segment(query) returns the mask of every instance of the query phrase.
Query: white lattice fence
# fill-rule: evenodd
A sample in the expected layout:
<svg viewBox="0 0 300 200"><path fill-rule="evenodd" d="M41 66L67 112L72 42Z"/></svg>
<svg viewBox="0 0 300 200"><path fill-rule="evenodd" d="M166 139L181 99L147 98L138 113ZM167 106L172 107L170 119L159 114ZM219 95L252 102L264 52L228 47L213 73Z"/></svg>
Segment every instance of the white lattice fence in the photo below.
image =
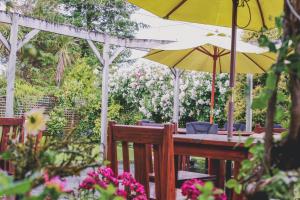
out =
<svg viewBox="0 0 300 200"><path fill-rule="evenodd" d="M34 108L37 108L44 107L47 115L51 112L55 105L56 101L55 97L47 96L44 97L35 102L26 102L26 105L21 105L23 104L19 103L15 106L15 116L18 117L22 116L25 112ZM79 120L79 116L77 115L75 111L66 109L64 112L65 117L67 120L67 124L65 128L68 129L72 128L76 126ZM6 97L4 96L0 96L0 117L4 117L5 115L5 107Z"/></svg>

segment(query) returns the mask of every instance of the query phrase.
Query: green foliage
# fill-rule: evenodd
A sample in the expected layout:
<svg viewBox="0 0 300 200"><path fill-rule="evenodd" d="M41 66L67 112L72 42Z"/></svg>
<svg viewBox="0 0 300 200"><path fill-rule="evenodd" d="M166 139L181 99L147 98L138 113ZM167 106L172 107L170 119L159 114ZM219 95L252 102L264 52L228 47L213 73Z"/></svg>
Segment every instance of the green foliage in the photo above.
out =
<svg viewBox="0 0 300 200"><path fill-rule="evenodd" d="M30 109L30 105L34 104L43 97L45 93L44 92L41 87L35 86L22 80L17 80L15 84L15 99L16 103L15 104L15 108L17 108L21 106L25 111L28 111Z"/></svg>
<svg viewBox="0 0 300 200"><path fill-rule="evenodd" d="M47 133L49 133L51 135L60 135L62 134L65 127L67 123L67 121L64 115L64 109L62 108L56 107L50 112L49 116L50 120L47 123Z"/></svg>
<svg viewBox="0 0 300 200"><path fill-rule="evenodd" d="M31 188L31 182L29 179L21 180L23 181L14 182L12 176L5 175L3 172L0 172L0 197L7 196L24 194L30 190Z"/></svg>
<svg viewBox="0 0 300 200"><path fill-rule="evenodd" d="M198 200L213 200L215 199L215 195L220 195L224 192L223 191L219 189L215 189L213 183L209 181L205 182L203 186L199 185L196 185L197 189L201 192L201 195L199 195Z"/></svg>
<svg viewBox="0 0 300 200"><path fill-rule="evenodd" d="M250 137L246 140L245 145L245 147L248 147L250 152L252 156L249 160L243 160L239 174L239 176L235 179L231 179L227 181L226 186L227 187L234 190L236 193L240 194L242 190L244 185L240 184L245 180L251 179L252 173L253 175L253 170L256 170L260 165L263 159L264 149L263 144L260 142L251 137Z"/></svg>
<svg viewBox="0 0 300 200"><path fill-rule="evenodd" d="M56 92L55 96L57 97L58 101L57 106L58 110L65 109L71 110L80 116L80 120L76 130L79 134L88 135L92 134L93 130L95 127L95 122L100 116L100 90L97 83L95 75L92 68L88 65L84 59L82 60L78 60L72 67L68 69L64 80L62 83L61 88ZM99 132L96 133L99 135Z"/></svg>
<svg viewBox="0 0 300 200"><path fill-rule="evenodd" d="M123 198L119 196L117 196L115 195L116 189L113 185L109 184L111 185L108 185L107 189L104 189L97 185L95 187L97 191L101 194L99 198L97 199L100 200L123 200Z"/></svg>

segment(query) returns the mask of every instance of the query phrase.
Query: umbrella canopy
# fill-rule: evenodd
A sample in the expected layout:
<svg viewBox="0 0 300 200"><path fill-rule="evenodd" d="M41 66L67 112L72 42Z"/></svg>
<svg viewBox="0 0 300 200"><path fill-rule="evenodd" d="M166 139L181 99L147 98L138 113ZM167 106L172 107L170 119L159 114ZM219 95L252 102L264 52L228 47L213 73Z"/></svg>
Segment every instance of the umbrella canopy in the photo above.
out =
<svg viewBox="0 0 300 200"><path fill-rule="evenodd" d="M166 65L172 68L178 68L188 70L192 70L208 72L212 72L212 82L211 105L211 109L210 122L213 123L214 100L215 90L215 81L216 73L230 73L230 54L231 40L230 38L218 35L209 35L207 36L200 37L195 40L176 42L161 46L151 50L144 58ZM263 49L247 43L240 41L237 44L236 64L237 62L236 73L265 73L276 60L276 55L272 53L268 53Z"/></svg>
<svg viewBox="0 0 300 200"><path fill-rule="evenodd" d="M143 57L150 60L155 61L173 68L179 68L187 70L193 70L207 72L213 72L214 68L213 66L216 59L216 73L230 73L230 54L231 40L229 37L214 35L209 35L200 37L194 40L182 41L159 46L152 50L146 55ZM237 41L236 73L265 73L276 60L276 55L272 53L266 52L266 50L242 41Z"/></svg>
<svg viewBox="0 0 300 200"><path fill-rule="evenodd" d="M230 27L232 26L232 0L161 0L127 0L130 2L160 17L167 19L184 21L197 23ZM237 26L240 28L255 31L259 31L263 28L270 29L275 27L275 17L283 13L283 0L240 0L238 6Z"/></svg>

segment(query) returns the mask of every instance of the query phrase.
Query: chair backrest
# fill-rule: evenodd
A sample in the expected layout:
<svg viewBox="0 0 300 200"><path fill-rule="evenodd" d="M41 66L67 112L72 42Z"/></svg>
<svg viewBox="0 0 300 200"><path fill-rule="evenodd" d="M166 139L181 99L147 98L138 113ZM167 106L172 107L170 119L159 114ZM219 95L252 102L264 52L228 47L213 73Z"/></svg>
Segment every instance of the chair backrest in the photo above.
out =
<svg viewBox="0 0 300 200"><path fill-rule="evenodd" d="M148 120L139 120L136 124L140 126L144 126L155 127L164 127L164 124L160 123L155 123L154 121ZM177 133L178 125L177 123L170 123L173 124L175 128L174 130L174 134L176 134Z"/></svg>
<svg viewBox="0 0 300 200"><path fill-rule="evenodd" d="M9 142L10 141L18 142L23 143L24 141L24 132L23 127L24 119L23 117L21 118L0 118L0 153L1 153L7 150ZM12 165L8 162L3 160L0 160L0 167L1 169L10 173L13 173L14 170Z"/></svg>
<svg viewBox="0 0 300 200"><path fill-rule="evenodd" d="M2 152L6 150L8 145L9 140L14 140L20 142L24 142L24 132L23 128L24 118L0 118L0 142L1 140L0 147L0 152Z"/></svg>
<svg viewBox="0 0 300 200"><path fill-rule="evenodd" d="M208 122L191 122L186 124L186 133L189 134L217 134L218 130L218 125L216 124L211 124Z"/></svg>
<svg viewBox="0 0 300 200"><path fill-rule="evenodd" d="M148 155L148 148L150 144L153 149L154 155L155 190L156 200L175 200L175 180L174 157L173 137L172 134L174 130L174 125L170 124L167 124L162 127L136 126L119 125L114 122L109 122L108 131L108 160L110 161L110 165L114 173L118 174L117 145L118 141L122 144L123 166L124 171L130 172L129 148L129 143L133 143L134 159L134 175L137 181L144 185L146 193L149 199L150 194L149 181L149 166L147 163Z"/></svg>

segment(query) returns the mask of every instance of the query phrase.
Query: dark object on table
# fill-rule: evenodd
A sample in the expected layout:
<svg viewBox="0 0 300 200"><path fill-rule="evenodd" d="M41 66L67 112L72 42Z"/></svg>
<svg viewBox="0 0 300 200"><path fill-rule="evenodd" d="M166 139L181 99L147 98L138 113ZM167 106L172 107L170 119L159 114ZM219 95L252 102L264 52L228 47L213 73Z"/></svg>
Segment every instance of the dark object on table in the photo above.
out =
<svg viewBox="0 0 300 200"><path fill-rule="evenodd" d="M246 124L242 123L234 123L233 126L233 131L245 131L246 129ZM222 131L227 131L228 129L228 124L227 122L223 125L225 126L221 129L218 130Z"/></svg>
<svg viewBox="0 0 300 200"><path fill-rule="evenodd" d="M189 134L217 134L218 130L218 125L216 124L211 124L207 122L191 122L186 124L186 133Z"/></svg>

